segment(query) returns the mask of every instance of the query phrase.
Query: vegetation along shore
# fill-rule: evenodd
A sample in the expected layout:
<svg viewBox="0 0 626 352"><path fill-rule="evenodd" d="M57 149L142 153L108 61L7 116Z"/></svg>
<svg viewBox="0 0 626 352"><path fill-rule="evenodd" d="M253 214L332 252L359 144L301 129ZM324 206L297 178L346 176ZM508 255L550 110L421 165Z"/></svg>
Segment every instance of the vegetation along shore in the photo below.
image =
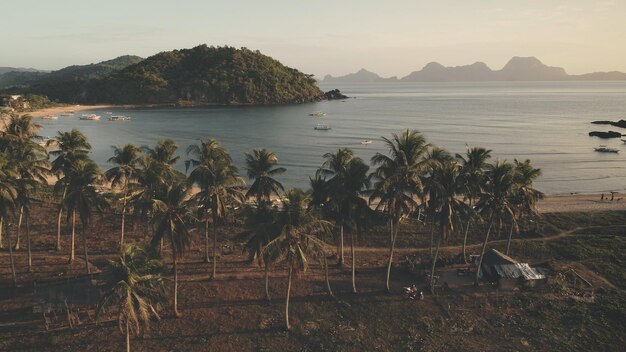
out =
<svg viewBox="0 0 626 352"><path fill-rule="evenodd" d="M453 155L430 143L419 131L409 129L381 138L388 151L372 155L369 165L346 147L326 153L307 190L285 189L275 177L289 171L280 165L278 153L261 148L246 153L245 166L240 171L217 139L205 138L185 150L183 159L176 156L178 147L172 140L159 140L154 147L112 146L109 170L102 170L89 158L90 143L80 130L62 131L43 144L32 115L12 115L0 134L0 349L48 350L71 349L79 344L88 350L153 349L208 350L365 350L380 346L395 350L445 350L453 340L473 351L495 345L516 349L568 350L602 346L607 350L617 350L624 337L616 335L614 326L623 326L625 245L626 213L619 195L579 195L547 198L532 184L542 173L528 160L491 160L491 150L469 146L466 153ZM494 258L526 264L536 278L515 280L507 290L506 278L492 271ZM175 164L184 163L186 173L175 170ZM510 328L507 334L497 334L504 325ZM121 333L119 339L110 338L115 329ZM576 331L578 339L567 338Z"/></svg>

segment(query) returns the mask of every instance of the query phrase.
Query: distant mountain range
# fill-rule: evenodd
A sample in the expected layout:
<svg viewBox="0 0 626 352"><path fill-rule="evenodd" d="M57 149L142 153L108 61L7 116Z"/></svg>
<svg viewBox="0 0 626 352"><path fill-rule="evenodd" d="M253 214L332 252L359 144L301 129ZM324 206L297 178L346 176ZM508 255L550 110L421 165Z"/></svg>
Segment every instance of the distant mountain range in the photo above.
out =
<svg viewBox="0 0 626 352"><path fill-rule="evenodd" d="M375 73L362 69L355 73L337 77L326 75L321 82L328 83L361 83L384 82L463 82L486 81L559 81L582 80L626 80L626 73L616 71L606 72L600 72L578 75L569 75L563 68L547 66L535 57L514 57L500 70L493 70L484 63L480 62L464 66L446 67L433 61L419 71L415 71L400 79L396 77L384 78Z"/></svg>

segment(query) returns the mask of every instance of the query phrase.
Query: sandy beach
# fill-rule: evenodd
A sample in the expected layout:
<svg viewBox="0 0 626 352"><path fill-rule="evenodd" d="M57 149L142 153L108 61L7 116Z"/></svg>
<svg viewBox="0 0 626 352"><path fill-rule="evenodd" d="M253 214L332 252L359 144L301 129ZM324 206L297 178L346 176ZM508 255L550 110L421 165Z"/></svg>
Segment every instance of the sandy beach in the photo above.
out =
<svg viewBox="0 0 626 352"><path fill-rule="evenodd" d="M626 210L626 199L624 199L624 193L616 194L614 200L610 201L611 194L604 194L605 199L601 200L601 194L586 194L564 195L554 195L548 196L539 202L538 207L539 212L543 213L558 212L577 212L590 211L613 210Z"/></svg>
<svg viewBox="0 0 626 352"><path fill-rule="evenodd" d="M27 114L32 116L35 118L39 118L48 115L57 115L66 112L71 111L75 111L75 112L88 110L103 109L114 107L114 105L69 105L65 106L61 106L43 109L31 112L22 113L23 116Z"/></svg>

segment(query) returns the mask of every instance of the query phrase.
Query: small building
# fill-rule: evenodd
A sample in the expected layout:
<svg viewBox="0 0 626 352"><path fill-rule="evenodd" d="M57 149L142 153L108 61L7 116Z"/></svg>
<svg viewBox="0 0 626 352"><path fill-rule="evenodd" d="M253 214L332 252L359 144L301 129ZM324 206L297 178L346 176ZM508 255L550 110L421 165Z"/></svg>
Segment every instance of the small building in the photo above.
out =
<svg viewBox="0 0 626 352"><path fill-rule="evenodd" d="M545 272L539 268L533 268L527 263L519 263L514 259L492 248L484 254L481 270L479 277L492 282L497 282L499 288L506 290L513 290L522 287L538 287L543 285L547 280L547 276Z"/></svg>

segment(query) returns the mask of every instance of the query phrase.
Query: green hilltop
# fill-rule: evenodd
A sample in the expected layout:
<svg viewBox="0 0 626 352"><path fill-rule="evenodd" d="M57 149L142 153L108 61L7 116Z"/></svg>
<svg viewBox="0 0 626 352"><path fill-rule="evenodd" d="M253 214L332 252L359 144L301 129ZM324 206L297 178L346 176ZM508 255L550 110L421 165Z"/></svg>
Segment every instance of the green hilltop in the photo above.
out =
<svg viewBox="0 0 626 352"><path fill-rule="evenodd" d="M278 61L257 51L253 51L246 48L220 47L201 45L190 49L185 49L162 52L145 59L137 57L127 56L93 65L81 66L73 66L47 74L5 91L19 93L32 93L46 95L51 99L66 103L94 104L98 103L121 104L167 104L185 106L208 105L235 105L304 103L324 99L324 94L318 87L314 78L295 69L285 66Z"/></svg>

